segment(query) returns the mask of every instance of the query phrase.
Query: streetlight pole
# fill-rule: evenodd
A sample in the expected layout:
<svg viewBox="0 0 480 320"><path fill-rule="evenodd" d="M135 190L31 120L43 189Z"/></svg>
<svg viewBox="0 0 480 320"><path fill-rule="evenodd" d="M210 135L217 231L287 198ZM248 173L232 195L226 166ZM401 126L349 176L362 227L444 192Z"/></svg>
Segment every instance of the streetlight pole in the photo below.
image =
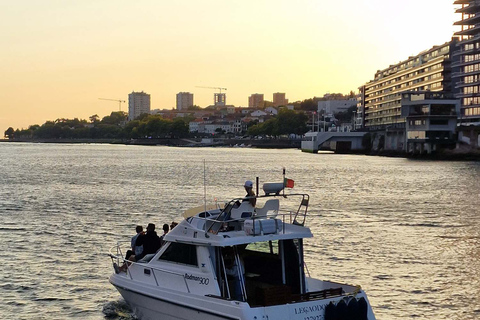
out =
<svg viewBox="0 0 480 320"><path fill-rule="evenodd" d="M353 129L355 132L356 128L356 111L353 111Z"/></svg>
<svg viewBox="0 0 480 320"><path fill-rule="evenodd" d="M325 120L326 112L326 108L324 109L323 118L323 132L325 132Z"/></svg>

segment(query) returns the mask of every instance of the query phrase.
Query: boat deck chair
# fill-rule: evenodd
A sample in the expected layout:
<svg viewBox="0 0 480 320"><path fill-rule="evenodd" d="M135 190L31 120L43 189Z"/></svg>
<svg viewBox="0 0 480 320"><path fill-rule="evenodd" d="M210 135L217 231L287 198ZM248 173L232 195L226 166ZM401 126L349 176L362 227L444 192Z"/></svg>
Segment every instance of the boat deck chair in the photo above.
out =
<svg viewBox="0 0 480 320"><path fill-rule="evenodd" d="M237 220L238 219L243 219L248 218L252 216L254 211L254 207L251 205L249 201L245 201L241 203L241 205L237 208L232 208L231 213L231 219Z"/></svg>
<svg viewBox="0 0 480 320"><path fill-rule="evenodd" d="M276 217L278 213L280 204L279 199L271 199L266 201L264 206L261 208L257 208L256 211L256 216L259 217L266 217L267 215L270 217Z"/></svg>

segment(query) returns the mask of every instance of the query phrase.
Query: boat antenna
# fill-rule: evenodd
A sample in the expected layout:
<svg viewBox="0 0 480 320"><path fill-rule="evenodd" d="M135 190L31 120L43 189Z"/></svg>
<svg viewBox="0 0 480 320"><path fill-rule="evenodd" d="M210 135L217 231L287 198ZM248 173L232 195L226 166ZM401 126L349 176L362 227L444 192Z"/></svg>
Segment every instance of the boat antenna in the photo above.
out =
<svg viewBox="0 0 480 320"><path fill-rule="evenodd" d="M205 213L207 211L206 196L206 159L204 159L204 209ZM206 217L206 214L205 215Z"/></svg>

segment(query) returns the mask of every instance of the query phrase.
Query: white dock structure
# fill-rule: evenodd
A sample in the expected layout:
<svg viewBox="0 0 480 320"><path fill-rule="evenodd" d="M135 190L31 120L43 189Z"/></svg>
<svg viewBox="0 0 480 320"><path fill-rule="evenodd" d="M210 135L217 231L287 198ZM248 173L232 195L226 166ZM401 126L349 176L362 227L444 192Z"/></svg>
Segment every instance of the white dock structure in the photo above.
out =
<svg viewBox="0 0 480 320"><path fill-rule="evenodd" d="M307 132L301 144L301 151L306 152L317 153L319 149L328 150L332 150L338 152L346 152L358 150L362 150L362 140L366 132Z"/></svg>

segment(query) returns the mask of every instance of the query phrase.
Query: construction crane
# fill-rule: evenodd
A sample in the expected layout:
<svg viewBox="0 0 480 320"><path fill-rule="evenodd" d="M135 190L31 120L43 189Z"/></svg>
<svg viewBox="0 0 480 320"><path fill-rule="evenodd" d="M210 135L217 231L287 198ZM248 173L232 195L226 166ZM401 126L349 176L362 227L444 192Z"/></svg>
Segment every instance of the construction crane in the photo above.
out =
<svg viewBox="0 0 480 320"><path fill-rule="evenodd" d="M219 93L215 93L214 96L214 105L217 106L225 106L226 102L226 96L224 92L222 95L222 90L227 90L227 88L217 87L213 87L195 86L198 88L214 89L219 90Z"/></svg>
<svg viewBox="0 0 480 320"><path fill-rule="evenodd" d="M227 88L215 87L211 87L199 86L195 86L198 88L214 89L220 90L219 91L221 94L223 89L224 90L225 90L226 92Z"/></svg>
<svg viewBox="0 0 480 320"><path fill-rule="evenodd" d="M121 111L121 103L125 103L125 100L115 99L97 98L100 100L115 101L119 103L119 111Z"/></svg>

